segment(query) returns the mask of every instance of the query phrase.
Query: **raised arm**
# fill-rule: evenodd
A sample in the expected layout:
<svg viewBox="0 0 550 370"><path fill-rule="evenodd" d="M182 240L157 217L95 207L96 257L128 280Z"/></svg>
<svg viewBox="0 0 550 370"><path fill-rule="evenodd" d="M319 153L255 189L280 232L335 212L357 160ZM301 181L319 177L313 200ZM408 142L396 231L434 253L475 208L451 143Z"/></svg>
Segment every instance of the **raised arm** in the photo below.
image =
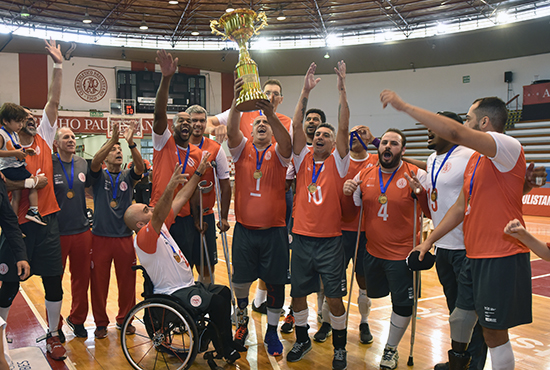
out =
<svg viewBox="0 0 550 370"><path fill-rule="evenodd" d="M490 134L467 127L444 115L439 115L424 109L409 104L403 101L395 92L389 90L385 90L379 95L384 108L389 104L393 106L396 110L404 112L418 121L444 139L456 144L468 147L480 153L489 157L494 157L496 154L496 143Z"/></svg>
<svg viewBox="0 0 550 370"><path fill-rule="evenodd" d="M296 106L294 116L292 121L293 129L293 150L295 154L299 155L301 151L306 145L306 137L303 128L303 122L308 102L310 91L320 82L321 78L315 78L316 65L315 63L311 63L306 74L301 94Z"/></svg>
<svg viewBox="0 0 550 370"><path fill-rule="evenodd" d="M187 181L187 175L182 173L183 165L179 164L176 167L174 172L163 193L155 205L151 219L151 224L157 233L160 233L162 226L169 214L172 204L174 196L174 192L178 185L184 185ZM179 211L174 213L176 214L180 211Z"/></svg>
<svg viewBox="0 0 550 370"><path fill-rule="evenodd" d="M113 130L112 135L108 142L103 145L94 156L91 163L90 168L91 172L99 172L102 168L102 164L105 159L108 155L113 146L118 142L119 138L119 125L117 124L113 126Z"/></svg>
<svg viewBox="0 0 550 370"><path fill-rule="evenodd" d="M271 128L276 141L278 145L280 154L286 158L290 158L292 154L292 145L290 135L273 110L273 106L272 102L268 102L261 100L255 106L262 111L266 117ZM275 99L274 94L270 98Z"/></svg>
<svg viewBox="0 0 550 370"><path fill-rule="evenodd" d="M207 125L205 131L207 134L214 135L216 139L217 142L221 144L227 137L227 127L224 125L220 123L219 119L215 116L209 116L207 119Z"/></svg>
<svg viewBox="0 0 550 370"><path fill-rule="evenodd" d="M157 92L155 103L154 113L153 130L156 134L161 135L163 134L167 127L168 120L167 115L167 109L169 90L170 82L177 69L178 58L173 59L171 54L166 52L165 50L158 50L156 60L160 67L162 76L159 88Z"/></svg>
<svg viewBox="0 0 550 370"><path fill-rule="evenodd" d="M52 127L54 126L58 115L58 108L60 100L62 81L62 67L63 57L59 45L57 45L55 40L50 39L49 41L45 40L46 48L54 63L54 67L52 77L52 79L48 93L48 100L44 108L49 121Z"/></svg>
<svg viewBox="0 0 550 370"><path fill-rule="evenodd" d="M343 60L338 62L338 66L334 69L337 75L337 86L339 94L338 117L338 129L336 139L336 147L341 158L345 157L349 151L348 135L349 133L349 122L350 114L345 85L346 69L346 65Z"/></svg>
<svg viewBox="0 0 550 370"><path fill-rule="evenodd" d="M133 136L139 122L136 122L134 126L130 126L125 129L124 133L124 137L128 144L128 146L131 150L132 158L134 163L133 170L135 174L141 176L145 170L145 165L143 159L139 150L133 139Z"/></svg>
<svg viewBox="0 0 550 370"><path fill-rule="evenodd" d="M240 116L239 112L236 107L236 100L243 88L244 82L241 78L236 78L234 84L234 96L230 110L227 125L227 132L228 144L229 148L235 148L241 143L243 136L242 132L240 130Z"/></svg>
<svg viewBox="0 0 550 370"><path fill-rule="evenodd" d="M206 170L209 166L208 159L210 156L210 152L205 152L198 168L185 185L178 193L174 199L172 203L172 207L174 214L178 214L183 206L189 201L196 189L202 176Z"/></svg>

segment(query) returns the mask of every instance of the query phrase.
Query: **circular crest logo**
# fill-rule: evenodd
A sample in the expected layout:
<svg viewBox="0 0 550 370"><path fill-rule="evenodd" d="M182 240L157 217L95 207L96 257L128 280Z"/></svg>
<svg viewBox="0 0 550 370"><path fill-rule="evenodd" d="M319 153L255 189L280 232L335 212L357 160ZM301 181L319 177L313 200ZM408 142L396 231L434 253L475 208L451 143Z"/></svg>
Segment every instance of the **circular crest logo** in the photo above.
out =
<svg viewBox="0 0 550 370"><path fill-rule="evenodd" d="M83 184L86 180L86 176L85 174L81 172L81 173L78 174L79 181L80 180Z"/></svg>
<svg viewBox="0 0 550 370"><path fill-rule="evenodd" d="M202 303L202 299L199 295L195 295L190 298L190 304L194 307L199 307Z"/></svg>
<svg viewBox="0 0 550 370"><path fill-rule="evenodd" d="M107 81L103 75L103 74L96 70L92 69L85 69L78 74L75 79L75 89L80 98L88 102L97 102L104 98L106 94L108 88Z"/></svg>
<svg viewBox="0 0 550 370"><path fill-rule="evenodd" d="M448 162L447 162L441 170L444 173L446 173L450 171L452 167L452 164Z"/></svg>
<svg viewBox="0 0 550 370"><path fill-rule="evenodd" d="M269 151L267 152L266 152L265 156L265 160L269 160L271 159L271 155L272 155L270 151Z"/></svg>
<svg viewBox="0 0 550 370"><path fill-rule="evenodd" d="M407 180L405 178L401 178L397 181L396 186L401 189L402 189L409 185L408 184Z"/></svg>
<svg viewBox="0 0 550 370"><path fill-rule="evenodd" d="M128 186L126 182L122 181L119 186L119 187L121 191L126 191L128 188Z"/></svg>
<svg viewBox="0 0 550 370"><path fill-rule="evenodd" d="M1 265L0 263L0 274L5 275L9 270L9 269L6 263L2 263Z"/></svg>

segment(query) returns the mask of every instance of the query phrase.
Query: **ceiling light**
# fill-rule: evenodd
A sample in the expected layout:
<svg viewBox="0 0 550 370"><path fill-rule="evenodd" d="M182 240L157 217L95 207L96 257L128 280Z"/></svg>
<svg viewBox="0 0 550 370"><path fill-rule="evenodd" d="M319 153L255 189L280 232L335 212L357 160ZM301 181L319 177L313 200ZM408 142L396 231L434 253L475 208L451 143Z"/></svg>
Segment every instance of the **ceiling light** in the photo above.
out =
<svg viewBox="0 0 550 370"><path fill-rule="evenodd" d="M229 1L226 10L227 13L233 12L235 10L233 6L231 1Z"/></svg>
<svg viewBox="0 0 550 370"><path fill-rule="evenodd" d="M177 0L171 0L167 2L171 5L176 5L180 2Z"/></svg>
<svg viewBox="0 0 550 370"><path fill-rule="evenodd" d="M339 43L338 37L337 36L333 34L329 34L326 38L326 45L330 47L333 47L338 45Z"/></svg>
<svg viewBox="0 0 550 370"><path fill-rule="evenodd" d="M282 9L276 19L279 21L283 21L287 18L286 17L283 12Z"/></svg>
<svg viewBox="0 0 550 370"><path fill-rule="evenodd" d="M505 11L501 11L497 13L496 18L496 22L499 24L505 24L511 21L511 16Z"/></svg>
<svg viewBox="0 0 550 370"><path fill-rule="evenodd" d="M438 22L436 29L438 34L442 34L447 32L448 26L446 24Z"/></svg>
<svg viewBox="0 0 550 370"><path fill-rule="evenodd" d="M147 30L149 28L146 23L145 20L142 20L141 24L139 28L141 29L139 30Z"/></svg>
<svg viewBox="0 0 550 370"><path fill-rule="evenodd" d="M384 36L385 40L393 40L393 36L394 37L392 32L388 30L384 32Z"/></svg>
<svg viewBox="0 0 550 370"><path fill-rule="evenodd" d="M196 25L191 33L192 36L199 36L200 33L199 32L197 27Z"/></svg>
<svg viewBox="0 0 550 370"><path fill-rule="evenodd" d="M21 17L25 17L25 18L30 16L30 13L28 9L24 4L21 9L20 15Z"/></svg>
<svg viewBox="0 0 550 370"><path fill-rule="evenodd" d="M328 52L326 52L326 54L324 56L325 59L329 59L330 57L330 56Z"/></svg>
<svg viewBox="0 0 550 370"><path fill-rule="evenodd" d="M87 7L85 13L83 20L82 18L82 22L86 24L92 23L92 20L88 13Z"/></svg>

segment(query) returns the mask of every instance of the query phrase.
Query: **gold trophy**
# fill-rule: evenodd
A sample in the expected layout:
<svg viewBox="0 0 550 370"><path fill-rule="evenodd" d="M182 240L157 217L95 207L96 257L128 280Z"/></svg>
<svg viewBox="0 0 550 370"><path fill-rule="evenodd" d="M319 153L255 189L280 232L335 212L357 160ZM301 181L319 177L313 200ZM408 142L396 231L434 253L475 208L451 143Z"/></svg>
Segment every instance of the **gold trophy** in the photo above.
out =
<svg viewBox="0 0 550 370"><path fill-rule="evenodd" d="M256 102L260 100L268 100L267 96L262 92L259 77L257 65L250 57L246 44L252 35L257 35L259 30L267 25L267 18L264 12L255 13L253 10L245 9L237 9L229 13L224 14L219 20L210 20L210 26L213 33L222 36L224 40L229 39L238 43L239 49L239 61L236 67L238 77L243 79L244 83L243 88L237 100L237 109L240 111L252 111L257 110L256 106ZM255 29L254 24L256 20L262 21ZM223 27L225 32L221 32L217 29L219 26Z"/></svg>

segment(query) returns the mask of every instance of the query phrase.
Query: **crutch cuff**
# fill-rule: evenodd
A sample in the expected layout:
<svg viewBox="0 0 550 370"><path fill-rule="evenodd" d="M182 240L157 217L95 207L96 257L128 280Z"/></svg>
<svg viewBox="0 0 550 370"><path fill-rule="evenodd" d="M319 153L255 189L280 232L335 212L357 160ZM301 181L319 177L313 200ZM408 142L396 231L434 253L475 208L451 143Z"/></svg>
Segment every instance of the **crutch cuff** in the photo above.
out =
<svg viewBox="0 0 550 370"><path fill-rule="evenodd" d="M427 270L433 267L435 260L435 256L429 252L426 252L422 261L419 261L419 257L420 251L414 251L407 257L406 262L408 266L411 271Z"/></svg>

